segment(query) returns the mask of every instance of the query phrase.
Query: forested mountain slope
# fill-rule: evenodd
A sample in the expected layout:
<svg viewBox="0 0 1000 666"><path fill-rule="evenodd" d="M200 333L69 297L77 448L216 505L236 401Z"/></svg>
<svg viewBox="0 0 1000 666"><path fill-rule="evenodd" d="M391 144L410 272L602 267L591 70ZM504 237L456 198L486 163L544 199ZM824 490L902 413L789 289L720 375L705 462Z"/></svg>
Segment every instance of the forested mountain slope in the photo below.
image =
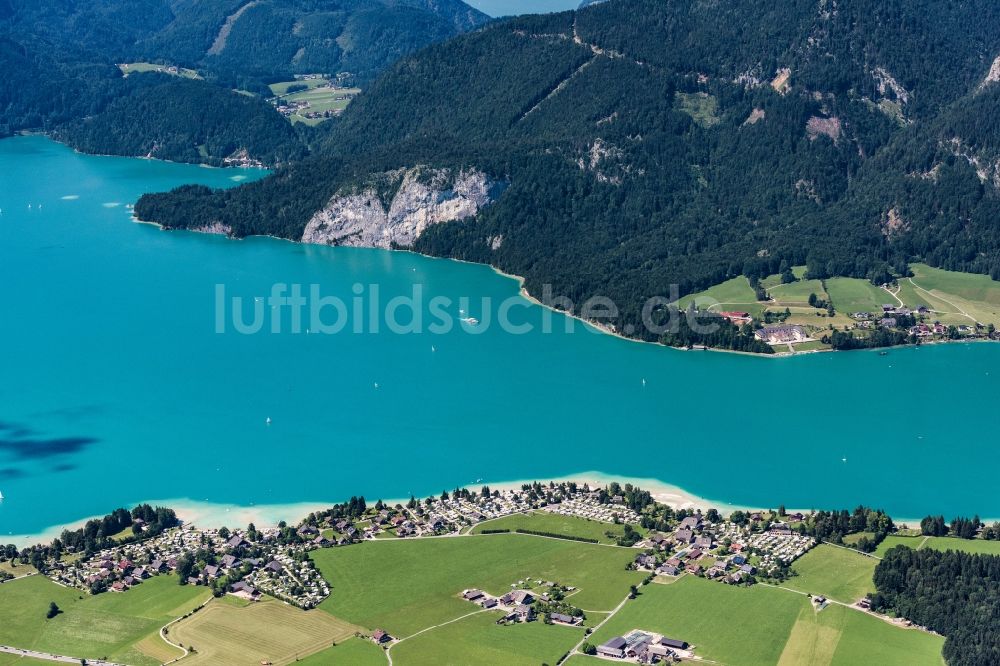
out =
<svg viewBox="0 0 1000 666"><path fill-rule="evenodd" d="M459 0L87 0L0 0L0 129L0 137L21 129L50 129L68 120L88 116L103 110L110 99L129 99L132 90L114 64L145 60L197 69L210 85L226 89L239 88L269 95L265 83L304 73L350 73L352 82L364 84L402 55L483 24L488 18ZM186 84L175 88L174 95L195 94L187 103L190 107L215 93L218 104L228 105L227 96Z"/></svg>
<svg viewBox="0 0 1000 666"><path fill-rule="evenodd" d="M679 284L681 294L742 274L754 277L776 272L781 262L808 265L811 276L846 275L881 280L906 270L907 261L919 258L936 265L1000 274L998 97L1000 84L989 80L1000 51L1000 5L987 0L942 3L930 0L792 0L783 4L760 0L613 0L575 12L505 21L426 49L390 68L332 127L323 152L262 181L220 194L189 187L178 194L144 197L138 214L176 228L220 219L238 234L269 233L300 239L306 225L333 195L353 190L376 174L411 166L474 167L510 184L501 196L474 217L432 225L414 243L418 251L490 263L523 276L536 294L546 282L578 303L596 292L612 297L624 311L618 325L638 324L642 302Z"/></svg>

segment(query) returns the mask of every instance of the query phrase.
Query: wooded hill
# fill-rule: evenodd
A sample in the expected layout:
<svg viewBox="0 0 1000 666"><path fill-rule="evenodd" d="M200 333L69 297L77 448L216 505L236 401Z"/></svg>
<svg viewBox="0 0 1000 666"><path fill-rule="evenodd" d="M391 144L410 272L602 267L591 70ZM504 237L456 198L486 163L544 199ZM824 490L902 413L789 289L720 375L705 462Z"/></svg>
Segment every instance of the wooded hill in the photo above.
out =
<svg viewBox="0 0 1000 666"><path fill-rule="evenodd" d="M810 277L842 275L882 280L907 270L907 260L920 259L939 266L1000 274L999 188L1000 182L1000 83L984 83L1000 48L1000 5L990 0L943 3L930 0L796 0L778 4L765 0L613 0L573 12L507 20L406 57L375 82L330 129L321 153L266 180L220 194L189 187L173 195L145 197L136 209L141 216L176 228L221 219L239 234L267 233L298 239L308 218L339 188L388 169L423 164L438 166L473 165L511 183L502 197L474 219L434 226L416 242L418 251L488 263L524 277L536 295L546 282L578 303L596 293L612 297L624 311L619 326L638 325L641 306L649 296L668 294L672 283L684 294L744 273L751 278L776 273L782 261L808 265Z"/></svg>
<svg viewBox="0 0 1000 666"><path fill-rule="evenodd" d="M152 100L176 99L158 115L166 129L178 127L209 106L239 110L230 125L251 125L254 135L247 149L264 146L254 157L265 160L289 132L263 116L278 114L263 105L240 105L230 97L233 88L270 96L266 83L291 79L296 73L348 74L351 83L364 85L400 56L485 23L489 18L459 0L91 0L82 3L69 0L0 0L0 134L0 138L22 129L51 130L66 122L109 112L80 135L78 124L61 132L78 147L94 146L98 152L124 154L136 144L179 145L200 132L198 126L164 136L151 133L131 139L121 136L127 129L110 130L124 117L136 118L146 113ZM139 60L197 69L206 80L193 83L172 80L141 84L149 95L143 101L115 65ZM196 146L158 152L156 156L184 161ZM212 141L224 145L233 133L228 131ZM274 128L275 136L267 136L264 127ZM276 152L292 154L290 147Z"/></svg>

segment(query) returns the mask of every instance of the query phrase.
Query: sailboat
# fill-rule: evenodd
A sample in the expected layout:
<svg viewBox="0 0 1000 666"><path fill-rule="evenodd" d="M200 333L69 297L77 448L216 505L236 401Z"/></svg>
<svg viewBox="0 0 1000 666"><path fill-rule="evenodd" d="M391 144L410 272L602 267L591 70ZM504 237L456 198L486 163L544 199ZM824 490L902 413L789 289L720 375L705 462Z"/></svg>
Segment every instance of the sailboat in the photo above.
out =
<svg viewBox="0 0 1000 666"><path fill-rule="evenodd" d="M273 420L269 417L267 417L266 420L266 425L271 425L272 421Z"/></svg>
<svg viewBox="0 0 1000 666"><path fill-rule="evenodd" d="M3 494L4 493L0 492L0 500L1 502L4 498Z"/></svg>

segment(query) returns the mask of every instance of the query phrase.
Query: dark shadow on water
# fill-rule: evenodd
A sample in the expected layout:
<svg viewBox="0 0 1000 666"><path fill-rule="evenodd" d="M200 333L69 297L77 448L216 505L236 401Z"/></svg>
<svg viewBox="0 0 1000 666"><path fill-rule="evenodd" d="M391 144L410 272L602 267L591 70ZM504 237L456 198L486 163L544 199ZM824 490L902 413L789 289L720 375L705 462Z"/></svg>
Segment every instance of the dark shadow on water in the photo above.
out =
<svg viewBox="0 0 1000 666"><path fill-rule="evenodd" d="M6 453L18 460L40 460L59 456L76 454L99 441L97 438L84 436L48 437L30 428L14 423L0 421L0 453Z"/></svg>

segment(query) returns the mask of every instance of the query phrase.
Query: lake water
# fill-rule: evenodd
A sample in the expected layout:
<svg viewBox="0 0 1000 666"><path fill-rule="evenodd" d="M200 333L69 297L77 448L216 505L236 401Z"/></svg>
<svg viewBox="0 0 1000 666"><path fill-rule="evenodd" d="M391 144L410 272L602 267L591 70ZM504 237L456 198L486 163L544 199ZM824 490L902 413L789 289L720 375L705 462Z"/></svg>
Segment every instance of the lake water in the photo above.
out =
<svg viewBox="0 0 1000 666"><path fill-rule="evenodd" d="M867 503L910 518L934 512L999 516L996 395L1000 384L1000 346L987 344L813 355L782 359L672 350L625 341L580 327L568 335L555 315L556 332L515 335L486 324L506 298L516 297L519 285L487 268L396 252L304 246L263 237L237 241L203 234L171 232L132 222L126 205L141 194L191 182L223 187L262 174L131 159L83 156L41 137L0 140L0 313L0 535L31 533L144 500L168 498L245 506L338 501L354 494L390 498L433 493L473 482L563 478L590 469L621 477L655 478L700 496L741 505L837 508ZM359 284L367 305L375 283L383 302L422 284L425 296L449 297L483 322L478 328L459 324L446 334L351 333L272 333L240 334L227 318L218 333L217 287L243 299L247 314L267 300L275 283L314 285L349 302ZM520 299L511 319L538 325L549 312Z"/></svg>

